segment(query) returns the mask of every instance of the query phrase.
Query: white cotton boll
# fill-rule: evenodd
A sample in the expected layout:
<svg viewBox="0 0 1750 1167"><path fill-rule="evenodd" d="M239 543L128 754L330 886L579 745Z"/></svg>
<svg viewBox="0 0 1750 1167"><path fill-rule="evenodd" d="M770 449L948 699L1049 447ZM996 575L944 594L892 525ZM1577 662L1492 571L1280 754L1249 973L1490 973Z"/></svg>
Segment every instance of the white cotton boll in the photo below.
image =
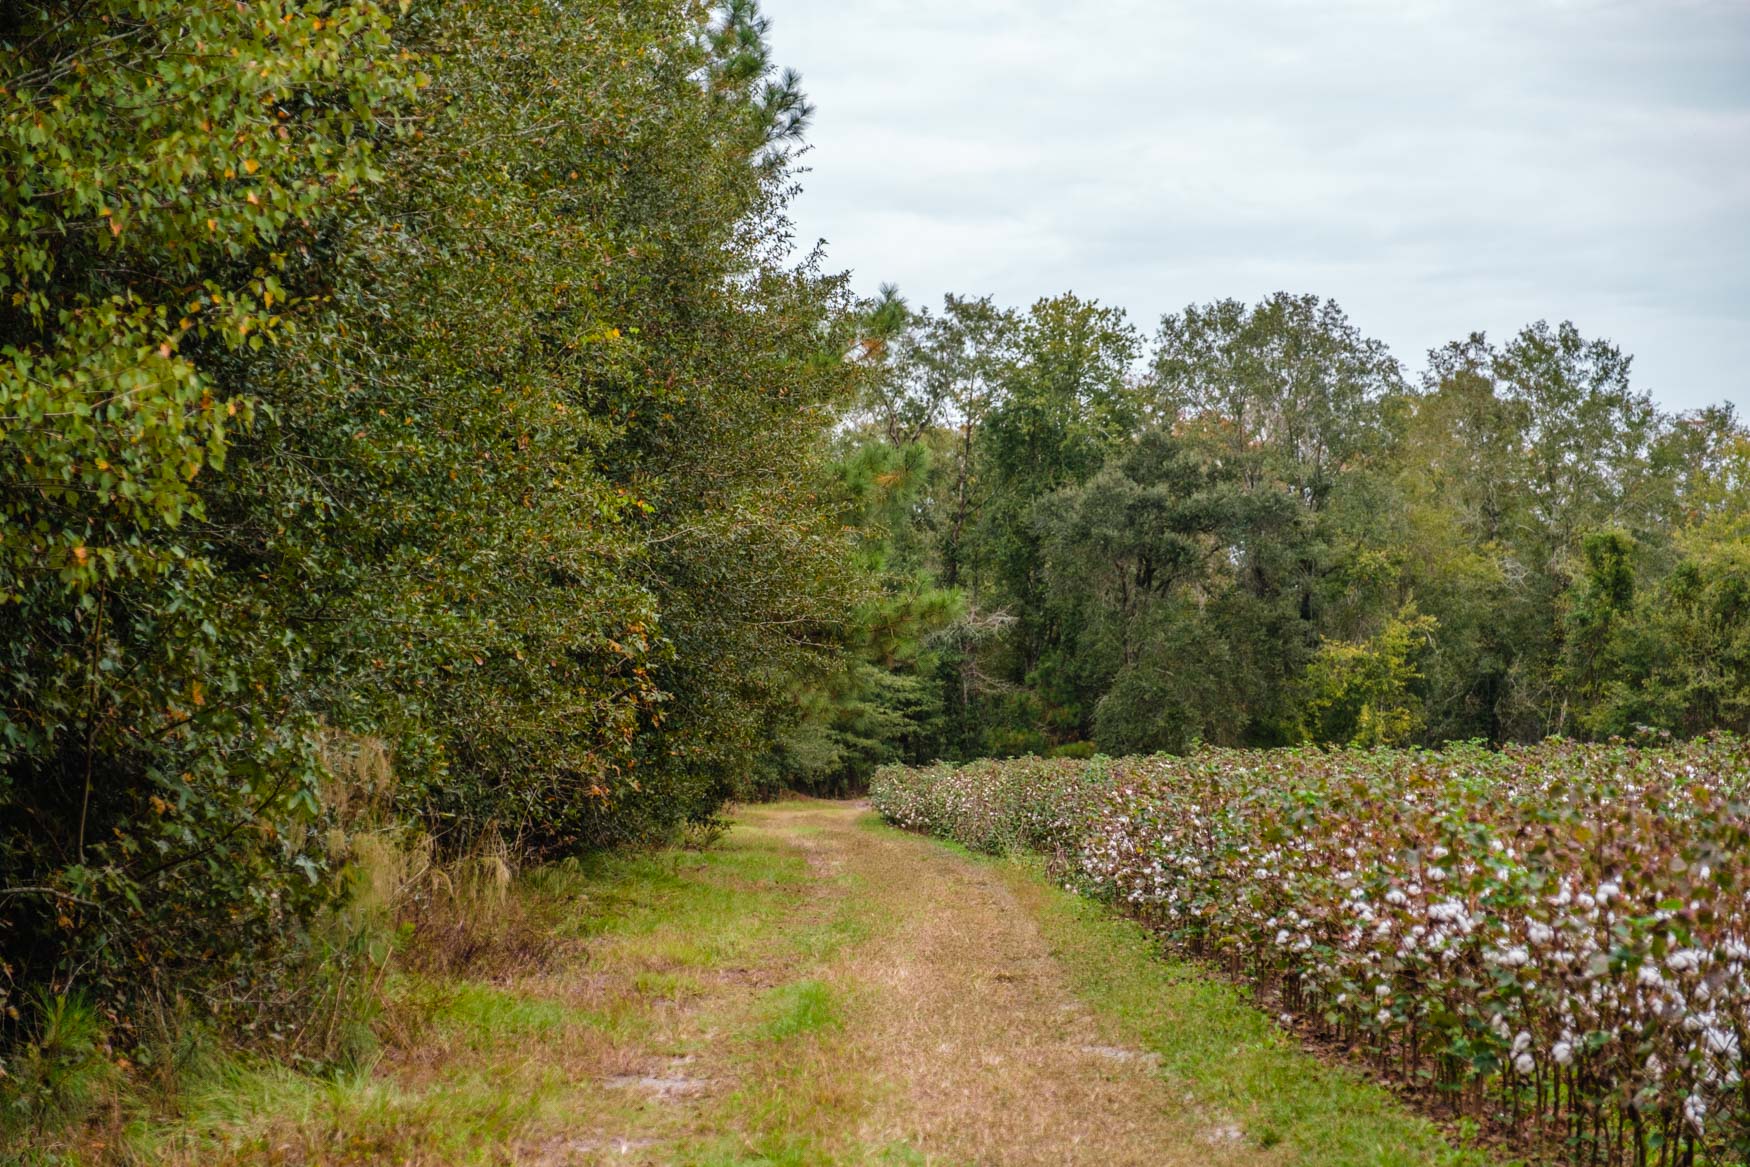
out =
<svg viewBox="0 0 1750 1167"><path fill-rule="evenodd" d="M1382 983L1375 988L1375 996L1382 999L1391 996L1391 990L1389 986Z"/></svg>
<svg viewBox="0 0 1750 1167"><path fill-rule="evenodd" d="M1573 1047L1571 1043L1564 1040L1553 1044L1551 1051L1551 1057L1558 1065L1567 1066L1573 1062Z"/></svg>
<svg viewBox="0 0 1750 1167"><path fill-rule="evenodd" d="M1284 929L1277 932L1274 943L1278 946L1285 946L1291 941L1291 933Z"/></svg>
<svg viewBox="0 0 1750 1167"><path fill-rule="evenodd" d="M1285 1027L1293 1025L1294 1019L1291 1013L1284 1012L1279 1015L1279 1022Z"/></svg>
<svg viewBox="0 0 1750 1167"><path fill-rule="evenodd" d="M1536 920L1527 922L1527 935L1533 943L1540 945L1548 944L1554 937L1554 929Z"/></svg>
<svg viewBox="0 0 1750 1167"><path fill-rule="evenodd" d="M1675 973L1681 973L1691 971L1699 966L1699 953L1691 949L1681 949L1668 954L1665 962L1668 969Z"/></svg>
<svg viewBox="0 0 1750 1167"><path fill-rule="evenodd" d="M1447 857L1450 853L1448 849L1440 845L1438 845L1430 850L1429 855L1432 860L1438 861Z"/></svg>
<svg viewBox="0 0 1750 1167"><path fill-rule="evenodd" d="M1376 1015L1376 1020L1380 1026L1387 1026L1391 1024L1392 1020L1392 1012L1388 1009L1380 1009Z"/></svg>
<svg viewBox="0 0 1750 1167"><path fill-rule="evenodd" d="M1342 1006L1346 1004L1348 999L1348 993L1340 993L1336 999L1336 1003L1338 1006Z"/></svg>
<svg viewBox="0 0 1750 1167"><path fill-rule="evenodd" d="M1529 1053L1521 1053L1514 1059L1514 1068L1520 1075L1528 1075L1532 1073L1535 1067L1535 1061Z"/></svg>
<svg viewBox="0 0 1750 1167"><path fill-rule="evenodd" d="M1532 1036L1528 1031L1521 1031L1514 1037L1512 1052L1516 1055L1522 1054L1531 1048Z"/></svg>
<svg viewBox="0 0 1750 1167"><path fill-rule="evenodd" d="M1510 1038L1512 1032L1503 1014L1498 1013L1492 1016L1490 1023L1491 1029L1502 1039Z"/></svg>
<svg viewBox="0 0 1750 1167"><path fill-rule="evenodd" d="M1691 1094L1684 1100L1684 1115L1692 1127L1699 1133L1703 1130L1707 1109L1705 1101L1699 1094Z"/></svg>
<svg viewBox="0 0 1750 1167"><path fill-rule="evenodd" d="M1496 963L1508 968L1517 968L1522 967L1530 961L1530 954L1525 948L1517 946L1511 946L1506 948L1495 950L1492 955Z"/></svg>
<svg viewBox="0 0 1750 1167"><path fill-rule="evenodd" d="M1581 893L1575 900L1578 907L1585 911L1590 912L1597 905L1594 897L1586 893Z"/></svg>
<svg viewBox="0 0 1750 1167"><path fill-rule="evenodd" d="M1403 891L1394 887L1387 892L1385 898L1387 902L1395 906L1401 906L1407 902L1407 898Z"/></svg>
<svg viewBox="0 0 1750 1167"><path fill-rule="evenodd" d="M1441 882L1445 880L1447 876L1445 870L1439 867L1432 867L1428 869L1427 876L1431 882Z"/></svg>
<svg viewBox="0 0 1750 1167"><path fill-rule="evenodd" d="M1637 975L1637 981L1641 986L1649 988L1658 988L1664 984L1664 979L1657 967L1649 963L1641 966Z"/></svg>
<svg viewBox="0 0 1750 1167"><path fill-rule="evenodd" d="M1612 881L1606 881L1597 888L1596 898L1599 903L1609 903L1620 895L1620 886Z"/></svg>

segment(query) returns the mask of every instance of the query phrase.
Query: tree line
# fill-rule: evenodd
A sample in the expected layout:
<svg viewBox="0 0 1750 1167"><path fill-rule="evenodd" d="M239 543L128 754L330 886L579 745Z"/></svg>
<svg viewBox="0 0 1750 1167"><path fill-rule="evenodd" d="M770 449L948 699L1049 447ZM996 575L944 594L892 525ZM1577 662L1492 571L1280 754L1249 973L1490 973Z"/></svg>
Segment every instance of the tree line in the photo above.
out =
<svg viewBox="0 0 1750 1167"><path fill-rule="evenodd" d="M1629 355L1566 324L1534 323L1502 342L1475 333L1434 350L1415 376L1328 300L1295 294L1193 305L1164 317L1149 344L1121 311L1067 294L1015 311L983 298L949 296L938 311L915 311L890 287L864 308L856 358L874 373L838 438L839 493L881 592L864 616L865 642L840 687L779 750L791 780L831 787L859 784L877 763L1036 753L1188 752L1199 745L1406 744L1750 730L1750 436L1729 405L1686 413L1664 412L1631 381Z"/></svg>

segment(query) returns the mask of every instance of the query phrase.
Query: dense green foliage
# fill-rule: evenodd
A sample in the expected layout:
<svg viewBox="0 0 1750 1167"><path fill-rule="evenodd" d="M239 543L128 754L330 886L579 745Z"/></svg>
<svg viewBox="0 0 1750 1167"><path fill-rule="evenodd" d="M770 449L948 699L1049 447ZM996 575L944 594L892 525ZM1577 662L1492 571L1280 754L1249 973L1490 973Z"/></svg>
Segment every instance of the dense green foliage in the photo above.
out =
<svg viewBox="0 0 1750 1167"><path fill-rule="evenodd" d="M0 653L0 998L13 981L111 991L124 982L235 977L319 896L316 855L296 827L317 813L315 747L296 682L296 646L265 628L260 573L224 562L213 481L238 465L238 433L267 412L243 385L248 371L291 328L316 314L323 289L306 260L361 205L397 111L414 99L415 78L394 51L387 18L372 5L260 6L142 2L9 7L0 59L4 268L0 273L0 506Z"/></svg>
<svg viewBox="0 0 1750 1167"><path fill-rule="evenodd" d="M1442 752L1379 750L1204 751L1189 758L985 761L964 767L884 768L871 788L876 808L891 821L989 851L1031 847L1055 858L1058 873L1141 919L1174 946L1252 982L1289 1023L1371 1054L1374 1067L1426 1092L1435 1105L1502 1129L1523 1150L1588 1164L1741 1163L1750 1147L1750 1101L1744 1093L1744 1037L1750 1026L1750 801L1750 751L1741 739L1724 736L1656 749L1554 742L1496 752L1469 745Z"/></svg>
<svg viewBox="0 0 1750 1167"><path fill-rule="evenodd" d="M854 314L839 282L788 256L789 155L810 113L793 77L772 69L757 9L656 1L572 7L485 0L459 4L94 0L5 6L0 41L0 821L0 1037L40 1032L48 994L74 994L114 1022L138 1020L141 1001L222 1013L297 1045L311 917L341 890L345 845L327 830L350 795L335 776L358 751L388 750L395 773L375 812L417 824L453 850L499 836L531 855L649 837L709 816L797 713L797 688L835 668L864 591L824 465L826 431L863 372L845 359Z"/></svg>
<svg viewBox="0 0 1750 1167"><path fill-rule="evenodd" d="M1149 354L1119 313L1069 296L1020 312L950 296L939 314L913 314L889 291L873 381L844 443L860 458L873 446L924 470L915 505L889 537L908 548L910 571L961 592L961 614L935 634L933 704L913 716L940 721L943 733L902 752L911 761L1053 751L1187 751L1202 743L1236 746L1534 741L1551 734L1597 738L1657 731L1750 730L1746 534L1750 532L1750 437L1728 406L1681 416L1662 413L1629 382L1629 357L1566 326L1531 325L1500 346L1476 335L1433 352L1418 382L1329 301L1280 294L1252 307L1224 300L1165 317Z"/></svg>

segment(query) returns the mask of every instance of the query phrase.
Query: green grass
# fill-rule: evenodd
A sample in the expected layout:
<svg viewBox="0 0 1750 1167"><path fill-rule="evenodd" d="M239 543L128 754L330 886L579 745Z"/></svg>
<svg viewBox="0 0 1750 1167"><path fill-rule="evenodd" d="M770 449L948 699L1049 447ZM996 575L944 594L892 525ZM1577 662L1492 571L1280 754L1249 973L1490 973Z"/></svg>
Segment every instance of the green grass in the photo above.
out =
<svg viewBox="0 0 1750 1167"><path fill-rule="evenodd" d="M1446 1167L1481 1167L1500 1161L1479 1151L1453 1148L1434 1124L1408 1111L1389 1092L1348 1067L1327 1065L1305 1050L1245 998L1241 990L1196 965L1161 957L1158 943L1140 926L1049 882L1036 859L996 860L1037 921L1077 992L1118 1036L1160 1056L1160 1073L1186 1089L1200 1105L1230 1115L1257 1145L1291 1149L1293 1162L1308 1167L1403 1167L1436 1164Z"/></svg>
<svg viewBox="0 0 1750 1167"><path fill-rule="evenodd" d="M806 980L774 990L768 995L765 1005L770 1015L761 1030L763 1035L780 1040L839 1026L840 1013L831 988L820 980Z"/></svg>
<svg viewBox="0 0 1750 1167"><path fill-rule="evenodd" d="M462 982L446 986L453 994L435 1009L433 1021L440 1030L462 1034L469 1038L518 1039L552 1034L574 1024L598 1026L602 1023L596 1016L552 1001L476 982Z"/></svg>

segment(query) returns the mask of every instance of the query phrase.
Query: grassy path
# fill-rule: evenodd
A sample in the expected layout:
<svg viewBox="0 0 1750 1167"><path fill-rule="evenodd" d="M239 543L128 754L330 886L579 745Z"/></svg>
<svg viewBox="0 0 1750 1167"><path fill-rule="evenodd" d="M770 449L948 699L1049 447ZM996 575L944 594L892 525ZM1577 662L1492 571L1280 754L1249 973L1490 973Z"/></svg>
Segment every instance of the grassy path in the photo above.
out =
<svg viewBox="0 0 1750 1167"><path fill-rule="evenodd" d="M1154 956L1136 929L1077 902L1024 862L983 860L886 828L851 804L795 802L747 810L719 848L604 861L590 868L545 873L518 893L565 905L558 955L492 976L407 978L394 987L385 1056L349 1080L325 1083L279 1071L217 1073L174 1129L134 1132L137 1159L179 1163L640 1164L1406 1164L1467 1162L1380 1092L1299 1052L1231 990Z"/></svg>

